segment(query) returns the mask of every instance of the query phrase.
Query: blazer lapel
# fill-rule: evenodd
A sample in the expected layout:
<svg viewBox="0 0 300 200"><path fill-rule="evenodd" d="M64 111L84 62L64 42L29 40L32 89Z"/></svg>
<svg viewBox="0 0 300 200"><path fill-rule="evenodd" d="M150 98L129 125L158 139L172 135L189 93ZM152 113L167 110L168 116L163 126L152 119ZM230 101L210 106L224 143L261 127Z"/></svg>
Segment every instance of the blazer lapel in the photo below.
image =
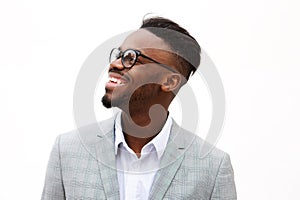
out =
<svg viewBox="0 0 300 200"><path fill-rule="evenodd" d="M96 157L100 174L101 179L104 189L106 195L105 199L114 200L120 200L119 193L119 187L117 175L116 164L116 160L114 150L114 118L105 121L101 123L94 125L93 131L88 131L88 133L94 132L92 135L85 135L85 141L90 143L89 147L94 149L95 154L94 156Z"/></svg>
<svg viewBox="0 0 300 200"><path fill-rule="evenodd" d="M184 131L181 131L181 129L173 119L173 123L168 143L160 163L160 168L157 172L154 180L152 186L149 197L149 199L162 199L170 185L173 179L183 160L185 151L188 146L192 141L195 135L184 134Z"/></svg>

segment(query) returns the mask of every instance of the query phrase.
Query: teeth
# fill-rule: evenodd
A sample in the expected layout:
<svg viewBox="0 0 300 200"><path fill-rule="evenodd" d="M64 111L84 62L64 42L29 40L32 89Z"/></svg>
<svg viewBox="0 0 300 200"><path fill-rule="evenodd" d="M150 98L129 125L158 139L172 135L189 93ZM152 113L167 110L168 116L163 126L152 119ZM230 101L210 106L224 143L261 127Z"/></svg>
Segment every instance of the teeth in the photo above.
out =
<svg viewBox="0 0 300 200"><path fill-rule="evenodd" d="M116 78L112 77L110 77L110 81L113 82L117 82L118 80Z"/></svg>
<svg viewBox="0 0 300 200"><path fill-rule="evenodd" d="M119 85L124 85L121 81L121 80L113 77L109 77L109 81L116 83Z"/></svg>

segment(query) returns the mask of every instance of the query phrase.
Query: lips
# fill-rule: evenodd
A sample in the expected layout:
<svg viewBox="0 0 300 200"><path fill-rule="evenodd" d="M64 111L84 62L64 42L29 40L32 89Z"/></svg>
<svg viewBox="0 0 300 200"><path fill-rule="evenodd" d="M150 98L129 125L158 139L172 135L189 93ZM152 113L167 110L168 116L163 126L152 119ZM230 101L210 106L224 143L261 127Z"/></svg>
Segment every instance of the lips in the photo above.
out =
<svg viewBox="0 0 300 200"><path fill-rule="evenodd" d="M108 77L108 81L105 86L107 87L105 88L111 88L123 86L128 83L128 78L125 76L123 76L117 73L111 72Z"/></svg>

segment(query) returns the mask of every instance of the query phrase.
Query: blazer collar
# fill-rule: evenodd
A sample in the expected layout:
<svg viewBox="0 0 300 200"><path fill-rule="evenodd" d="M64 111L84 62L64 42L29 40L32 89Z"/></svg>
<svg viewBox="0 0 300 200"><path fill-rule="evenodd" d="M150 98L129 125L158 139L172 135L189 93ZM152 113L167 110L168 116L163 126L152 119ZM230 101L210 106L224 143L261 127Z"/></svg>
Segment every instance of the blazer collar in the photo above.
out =
<svg viewBox="0 0 300 200"><path fill-rule="evenodd" d="M120 199L119 195L119 191L115 161L115 157L113 149L114 149L114 125L115 117L106 120L101 122L78 128L77 130L81 143L84 147L90 154L94 158L97 160L100 175L106 196L105 200L106 199L113 200L118 200Z"/></svg>
<svg viewBox="0 0 300 200"><path fill-rule="evenodd" d="M114 127L115 117L113 117L105 122L100 124L100 130L97 135L95 149L96 147L96 155L98 163L99 170L101 177L104 189L106 195L106 199L115 200L120 199L118 179L117 180L116 160L114 152Z"/></svg>
<svg viewBox="0 0 300 200"><path fill-rule="evenodd" d="M169 140L167 146L160 163L160 168L157 172L153 182L152 187L150 191L149 199L162 199L164 196L172 181L184 158L184 154L187 149L192 143L195 137L195 135L188 132L183 129L177 125L173 119L173 124Z"/></svg>
<svg viewBox="0 0 300 200"><path fill-rule="evenodd" d="M106 196L106 199L119 199L119 186L117 176L116 163L116 159L114 151L114 131L115 117L114 117L102 122L91 126L83 130L79 131L83 144L86 145L87 149L94 153L98 163L99 170L101 177ZM150 191L149 199L162 199L173 179L183 160L185 152L196 136L182 129L173 119L171 131L167 145L160 162L160 168L157 172Z"/></svg>

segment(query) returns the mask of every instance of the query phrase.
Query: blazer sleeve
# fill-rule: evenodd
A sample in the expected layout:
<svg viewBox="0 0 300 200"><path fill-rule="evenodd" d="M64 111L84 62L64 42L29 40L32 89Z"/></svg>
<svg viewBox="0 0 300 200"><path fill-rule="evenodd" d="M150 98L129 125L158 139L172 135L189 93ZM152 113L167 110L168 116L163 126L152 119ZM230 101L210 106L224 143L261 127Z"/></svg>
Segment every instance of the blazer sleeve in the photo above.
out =
<svg viewBox="0 0 300 200"><path fill-rule="evenodd" d="M236 190L234 179L234 174L229 155L225 153L225 154L220 165L216 179L213 191L211 198L211 200L235 200L237 199Z"/></svg>
<svg viewBox="0 0 300 200"><path fill-rule="evenodd" d="M60 136L58 136L52 149L48 163L45 180L44 187L41 200L65 200L65 195L63 183L62 179L60 153Z"/></svg>

